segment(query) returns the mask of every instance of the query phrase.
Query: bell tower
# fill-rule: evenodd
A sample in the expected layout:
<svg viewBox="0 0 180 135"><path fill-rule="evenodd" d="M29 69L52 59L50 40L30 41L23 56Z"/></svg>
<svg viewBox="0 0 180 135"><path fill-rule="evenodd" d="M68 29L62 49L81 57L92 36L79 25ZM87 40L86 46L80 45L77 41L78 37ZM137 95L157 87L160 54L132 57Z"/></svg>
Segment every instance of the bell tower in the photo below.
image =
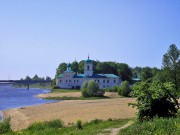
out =
<svg viewBox="0 0 180 135"><path fill-rule="evenodd" d="M92 60L89 59L89 55L87 60L85 60L84 67L84 75L87 76L92 76L93 74L93 65Z"/></svg>

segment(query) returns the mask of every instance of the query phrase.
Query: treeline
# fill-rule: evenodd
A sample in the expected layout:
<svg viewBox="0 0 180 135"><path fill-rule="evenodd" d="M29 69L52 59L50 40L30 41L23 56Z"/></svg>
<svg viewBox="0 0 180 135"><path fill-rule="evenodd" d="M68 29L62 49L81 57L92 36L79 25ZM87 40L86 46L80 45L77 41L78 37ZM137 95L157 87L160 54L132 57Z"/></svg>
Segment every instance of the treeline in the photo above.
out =
<svg viewBox="0 0 180 135"><path fill-rule="evenodd" d="M30 78L32 77L27 76L23 79L22 77L20 80L37 80L42 81L46 80L47 81L51 81L52 80L51 77L48 76L44 77L40 77L36 74L35 73L34 77Z"/></svg>
<svg viewBox="0 0 180 135"><path fill-rule="evenodd" d="M48 76L44 77L40 77L36 74L35 73L34 77L30 78L32 77L27 76L23 79L22 77L20 80L29 80L44 81L52 81L51 77ZM31 84L31 87L40 88L45 88L43 87L47 88L53 84L51 83L37 83L35 84ZM15 87L26 87L26 84L22 83L17 83L19 84L14 84Z"/></svg>
<svg viewBox="0 0 180 135"><path fill-rule="evenodd" d="M180 62L179 58L180 52L178 48L177 48L175 44L171 44L169 48L167 52L167 53L164 54L162 60L162 67L161 69L154 67L131 67L127 64L125 63L111 62L107 62L93 61L93 69L94 73L98 74L104 73L104 74L108 73L111 74L111 73L121 77L122 81L128 81L129 83L133 83L133 78L138 78L142 81L147 81L145 80L151 79L156 81L165 82L172 82L175 84L177 89L180 85ZM72 70L77 73L84 73L84 60L80 61L81 62L74 61L71 65ZM67 63L63 62L64 63L60 63L56 71L55 79L60 73L62 73L66 70L67 66Z"/></svg>

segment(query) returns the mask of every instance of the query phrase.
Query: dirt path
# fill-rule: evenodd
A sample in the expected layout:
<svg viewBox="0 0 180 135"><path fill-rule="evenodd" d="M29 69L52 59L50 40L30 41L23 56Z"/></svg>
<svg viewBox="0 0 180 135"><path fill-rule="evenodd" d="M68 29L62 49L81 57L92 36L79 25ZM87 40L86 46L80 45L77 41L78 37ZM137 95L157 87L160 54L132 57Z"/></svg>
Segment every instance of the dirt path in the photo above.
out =
<svg viewBox="0 0 180 135"><path fill-rule="evenodd" d="M117 128L113 128L105 129L106 130L102 131L106 133L101 133L97 135L118 135L118 134L120 130L128 127L132 124L133 124L133 121L130 121L121 127Z"/></svg>

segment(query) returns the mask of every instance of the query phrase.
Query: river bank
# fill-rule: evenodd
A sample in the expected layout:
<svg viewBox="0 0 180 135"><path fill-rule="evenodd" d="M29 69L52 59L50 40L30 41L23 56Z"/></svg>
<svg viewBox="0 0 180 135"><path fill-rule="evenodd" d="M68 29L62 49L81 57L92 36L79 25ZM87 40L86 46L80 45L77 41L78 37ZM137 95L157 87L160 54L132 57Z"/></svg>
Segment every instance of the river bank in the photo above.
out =
<svg viewBox="0 0 180 135"><path fill-rule="evenodd" d="M30 88L28 91L27 88L14 88L10 85L5 84L1 84L0 87L0 121L2 121L3 117L4 117L2 111L5 110L13 108L20 108L26 106L30 106L40 104L52 102L57 102L54 100L45 100L41 98L37 98L36 95L41 94L49 93L50 91L51 90L35 88Z"/></svg>
<svg viewBox="0 0 180 135"><path fill-rule="evenodd" d="M90 100L70 100L61 102L51 103L27 107L11 109L3 111L3 114L4 118L11 117L11 126L13 130L20 130L26 128L31 124L38 121L47 121L55 119L60 119L65 123L63 124L68 125L71 123L76 123L77 120L80 119L84 122L86 122L92 120L96 118L105 120L109 118L116 119L127 118L131 118L135 117L136 109L128 106L128 103L133 102L134 104L135 100L136 99L130 98L116 98L112 99Z"/></svg>

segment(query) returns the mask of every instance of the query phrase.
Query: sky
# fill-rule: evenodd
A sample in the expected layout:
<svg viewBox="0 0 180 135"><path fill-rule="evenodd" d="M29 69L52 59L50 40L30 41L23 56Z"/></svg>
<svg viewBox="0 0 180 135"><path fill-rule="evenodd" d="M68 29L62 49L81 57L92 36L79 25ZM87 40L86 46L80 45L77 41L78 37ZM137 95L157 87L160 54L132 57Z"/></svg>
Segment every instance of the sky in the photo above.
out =
<svg viewBox="0 0 180 135"><path fill-rule="evenodd" d="M79 61L87 59L88 55L89 54L91 60L108 61L112 61L122 63L126 63L131 67L139 66L143 67L147 66L161 68L163 54L165 54L171 44L175 44L180 50L180 0L107 0L0 0L0 79L16 79L25 78L27 75L32 77L36 74L41 77L49 76L53 78L59 64L63 62L70 63L75 60Z"/></svg>

